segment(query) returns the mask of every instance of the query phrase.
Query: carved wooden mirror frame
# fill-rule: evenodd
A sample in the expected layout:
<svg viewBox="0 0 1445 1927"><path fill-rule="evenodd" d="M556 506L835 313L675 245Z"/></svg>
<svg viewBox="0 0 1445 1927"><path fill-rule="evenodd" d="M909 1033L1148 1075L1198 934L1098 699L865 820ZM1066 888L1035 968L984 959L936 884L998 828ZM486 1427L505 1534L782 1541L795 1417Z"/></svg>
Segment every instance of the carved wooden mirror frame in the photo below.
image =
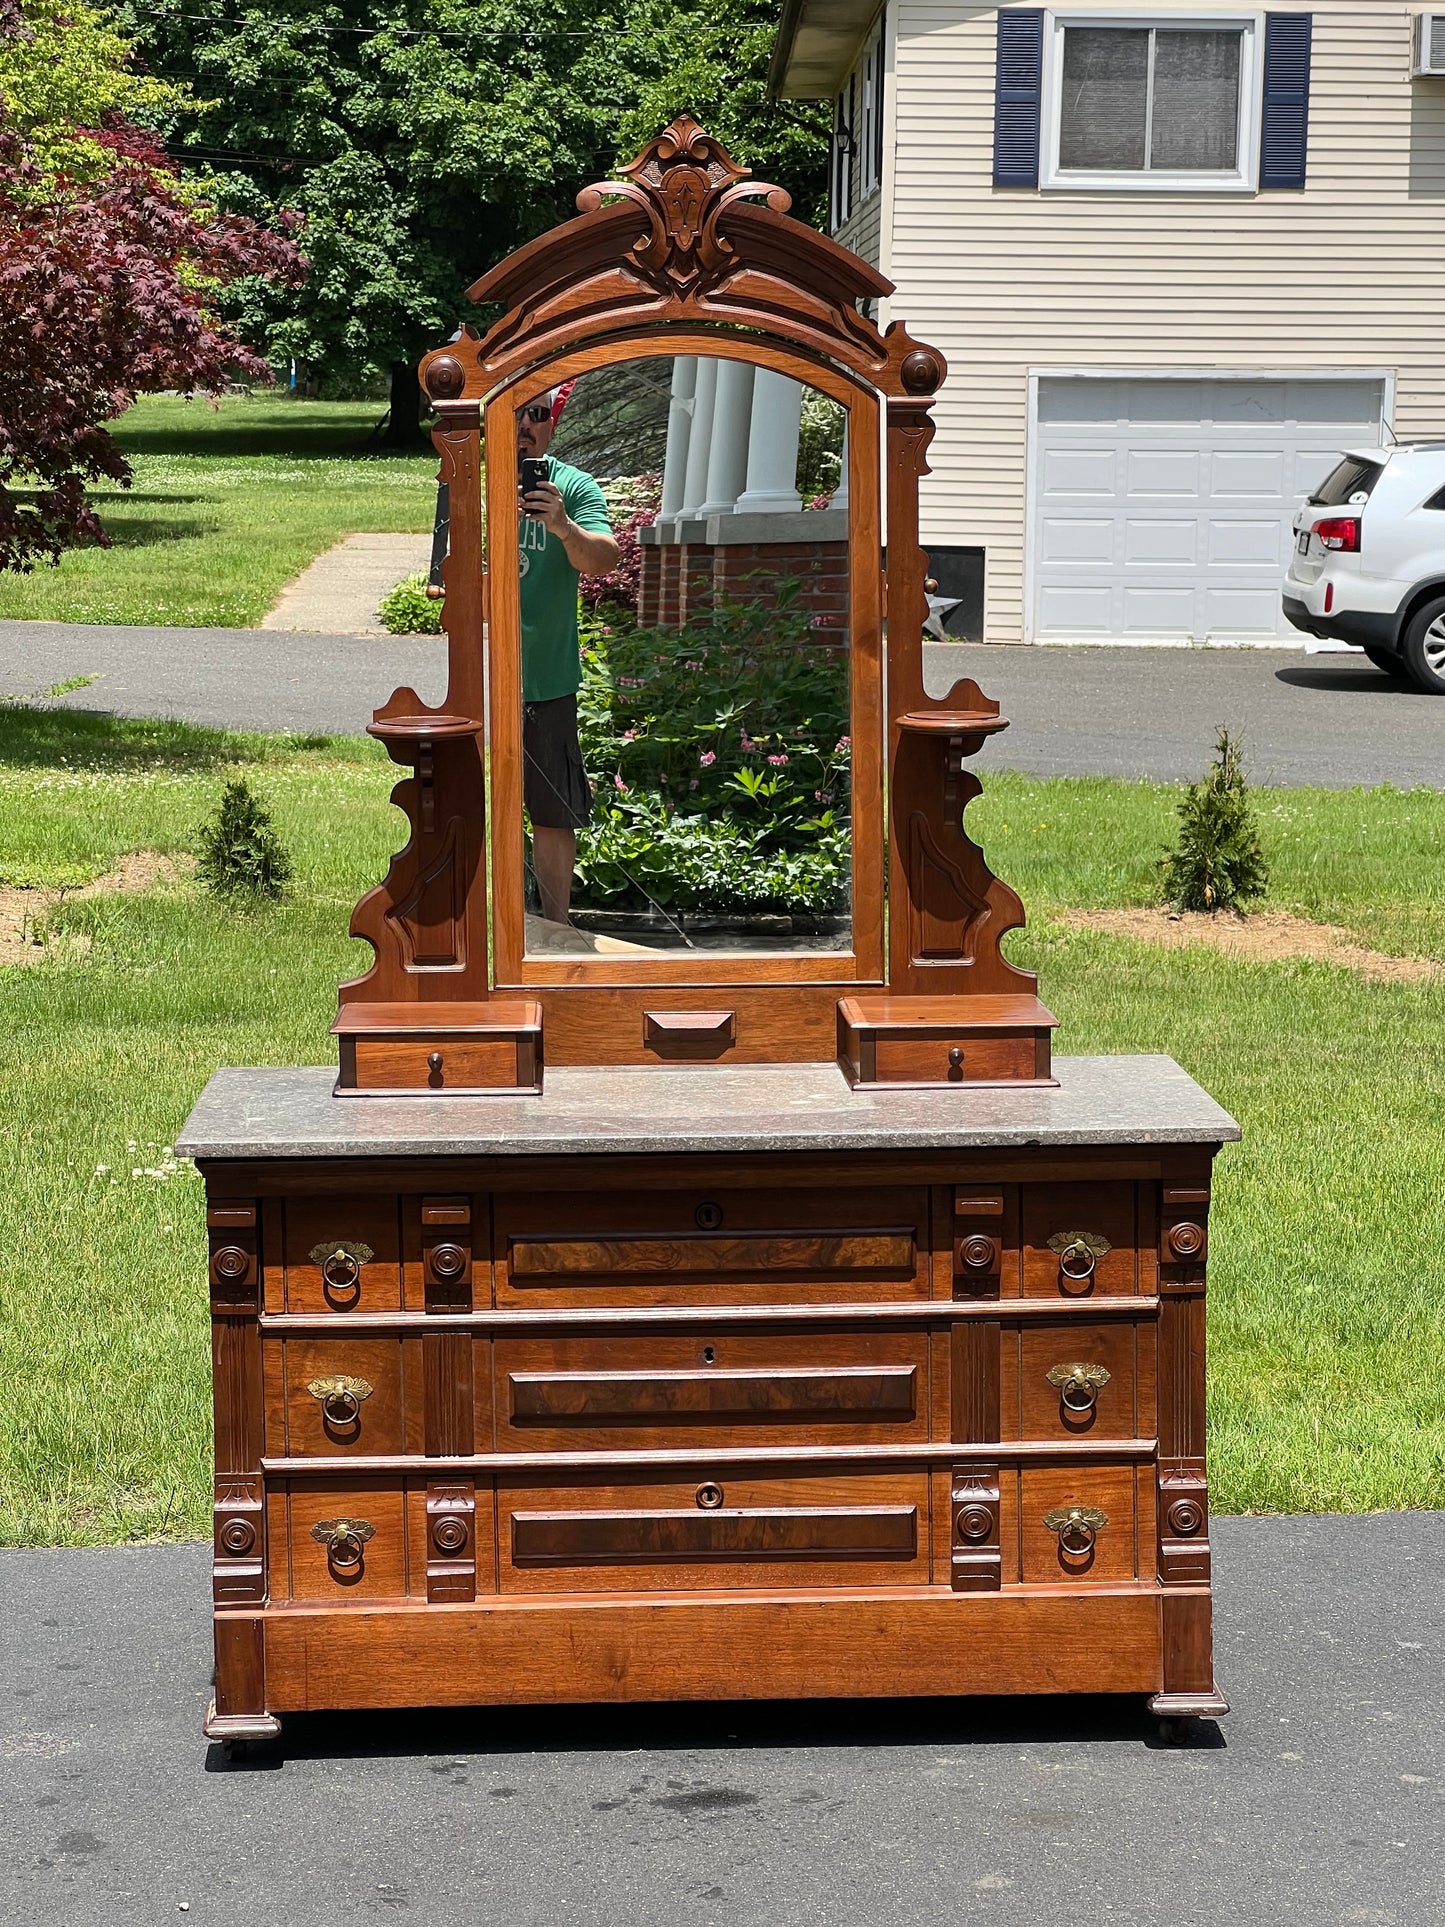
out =
<svg viewBox="0 0 1445 1927"><path fill-rule="evenodd" d="M859 306L892 293L892 284L848 250L788 216L784 191L753 180L694 121L682 115L613 180L579 193L580 214L505 259L468 291L473 301L503 304L503 315L483 336L474 327L421 361L421 379L439 418L433 437L450 494L450 551L444 570L449 689L437 709L398 689L369 726L411 776L392 793L413 827L384 884L361 899L350 928L377 951L370 971L340 989L341 1093L539 1090L543 1064L718 1062L818 1061L837 1057L854 1085L1047 1082L1050 1017L1035 996L1035 978L1002 958L999 939L1024 921L1022 906L962 830L962 811L981 786L963 764L1004 721L970 680L933 702L922 686L926 559L918 543L918 496L944 358L895 323L882 333ZM849 407L853 737L853 941L849 955L673 954L616 965L603 958L523 959L521 856L519 638L516 551L515 408L583 370L646 353L747 359L819 389ZM489 893L482 735L487 586L491 587L492 807L510 834L497 839ZM885 675L889 902L885 956L883 867ZM482 571L482 436L486 419L489 578ZM885 573L880 526L880 468L889 539Z"/></svg>

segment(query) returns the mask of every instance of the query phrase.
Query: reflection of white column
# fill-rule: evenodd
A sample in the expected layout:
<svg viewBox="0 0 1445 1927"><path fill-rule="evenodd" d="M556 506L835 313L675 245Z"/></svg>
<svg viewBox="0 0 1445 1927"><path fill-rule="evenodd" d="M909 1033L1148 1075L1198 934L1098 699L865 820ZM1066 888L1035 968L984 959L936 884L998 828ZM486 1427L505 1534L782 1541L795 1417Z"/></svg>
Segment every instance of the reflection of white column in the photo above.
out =
<svg viewBox="0 0 1445 1927"><path fill-rule="evenodd" d="M737 513L798 512L802 504L796 485L802 392L800 384L771 370L760 368L755 371L747 461L745 492L736 500Z"/></svg>
<svg viewBox="0 0 1445 1927"><path fill-rule="evenodd" d="M733 512L746 481L755 369L749 364L732 360L719 362L707 483L707 496L696 512L702 517Z"/></svg>
<svg viewBox="0 0 1445 1927"><path fill-rule="evenodd" d="M695 382L691 425L684 475L683 495L677 511L679 518L695 515L706 494L718 366L717 358L701 357L696 360Z"/></svg>
<svg viewBox="0 0 1445 1927"><path fill-rule="evenodd" d="M697 374L697 357L680 357L674 359L669 409L660 516L671 519L683 505L690 434Z"/></svg>
<svg viewBox="0 0 1445 1927"><path fill-rule="evenodd" d="M831 507L835 509L847 509L849 501L849 474L850 444L846 416L841 448L839 484L832 497Z"/></svg>

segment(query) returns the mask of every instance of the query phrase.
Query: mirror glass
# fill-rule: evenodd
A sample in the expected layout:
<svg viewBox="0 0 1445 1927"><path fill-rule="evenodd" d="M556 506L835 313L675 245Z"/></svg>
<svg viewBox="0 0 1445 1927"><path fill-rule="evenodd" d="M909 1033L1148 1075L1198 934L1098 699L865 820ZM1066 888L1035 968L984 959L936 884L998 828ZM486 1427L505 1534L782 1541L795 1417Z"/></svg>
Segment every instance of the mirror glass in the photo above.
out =
<svg viewBox="0 0 1445 1927"><path fill-rule="evenodd" d="M721 357L644 357L605 366L517 411L522 659L526 955L534 957L710 952L848 951L851 935L849 530L845 409L822 393L762 367Z"/></svg>

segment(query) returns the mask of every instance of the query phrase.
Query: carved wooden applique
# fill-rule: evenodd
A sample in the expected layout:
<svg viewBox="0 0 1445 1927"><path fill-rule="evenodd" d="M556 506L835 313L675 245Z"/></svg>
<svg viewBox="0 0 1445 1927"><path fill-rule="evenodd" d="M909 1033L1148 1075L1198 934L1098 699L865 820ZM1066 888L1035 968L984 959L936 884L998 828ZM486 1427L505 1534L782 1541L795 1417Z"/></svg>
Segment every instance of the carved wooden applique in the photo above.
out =
<svg viewBox="0 0 1445 1927"><path fill-rule="evenodd" d="M666 1062L655 1038L725 1004L730 1032L707 1062L839 1060L853 1084L1048 1082L1050 1015L1037 1000L1034 976L1004 959L999 942L1025 919L1017 896L994 877L961 821L978 780L962 766L1005 721L969 680L935 702L922 687L926 559L918 540L918 499L945 361L896 322L881 331L866 311L894 291L884 276L837 243L789 217L785 191L754 179L697 122L682 114L613 179L581 190L577 216L518 250L475 283L468 294L503 311L484 335L471 326L420 364L438 420L433 436L450 500L450 550L443 573L449 676L446 698L435 710L401 689L370 726L409 775L393 794L412 827L383 884L359 904L351 928L377 952L372 967L340 992L341 1091L540 1088L542 1055L553 1063ZM516 545L515 410L560 381L630 356L665 354L740 358L847 400L851 452L851 647L855 673L853 717L853 949L832 980L788 954L652 965L649 972L594 956L556 967L527 962L523 948L520 837L492 836L491 919L482 752L484 651L491 675L490 797L500 825L520 824L519 605L514 574L483 571L483 526L498 564ZM881 539L884 507L890 539L886 576ZM885 950L884 875L892 892Z"/></svg>

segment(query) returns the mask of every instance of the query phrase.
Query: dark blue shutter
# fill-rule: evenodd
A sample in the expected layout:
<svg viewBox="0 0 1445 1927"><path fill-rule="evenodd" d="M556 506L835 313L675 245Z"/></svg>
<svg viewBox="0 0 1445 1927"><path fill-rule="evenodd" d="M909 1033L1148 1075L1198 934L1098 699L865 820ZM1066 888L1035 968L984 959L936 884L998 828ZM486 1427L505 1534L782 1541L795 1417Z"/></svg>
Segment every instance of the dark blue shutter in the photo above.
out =
<svg viewBox="0 0 1445 1927"><path fill-rule="evenodd" d="M1261 189L1298 189L1306 186L1312 22L1310 13L1270 13L1266 14L1261 158L1259 182Z"/></svg>
<svg viewBox="0 0 1445 1927"><path fill-rule="evenodd" d="M1039 170L1044 12L1042 8L1000 8L997 19L996 83L993 182L1002 187L1038 188Z"/></svg>

